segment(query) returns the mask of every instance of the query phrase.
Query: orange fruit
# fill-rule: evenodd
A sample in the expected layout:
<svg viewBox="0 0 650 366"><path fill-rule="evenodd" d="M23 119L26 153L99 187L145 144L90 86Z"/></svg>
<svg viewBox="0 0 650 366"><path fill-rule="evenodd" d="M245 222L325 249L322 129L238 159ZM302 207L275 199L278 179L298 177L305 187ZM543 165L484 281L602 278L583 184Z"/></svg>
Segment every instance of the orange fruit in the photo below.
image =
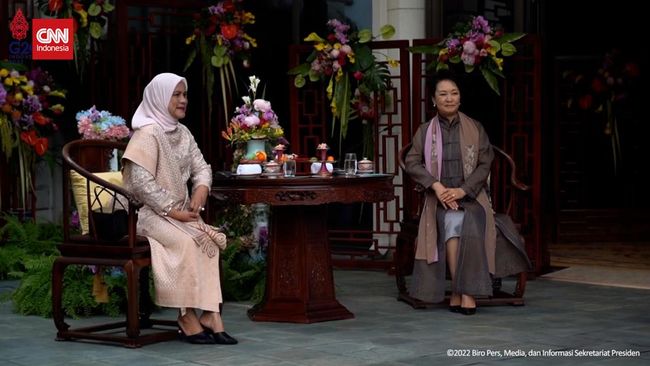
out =
<svg viewBox="0 0 650 366"><path fill-rule="evenodd" d="M267 157L266 153L263 151L257 151L255 154L255 159L259 161L266 161Z"/></svg>
<svg viewBox="0 0 650 366"><path fill-rule="evenodd" d="M327 159L325 160L329 161L330 161L330 162L335 160L333 156L327 156Z"/></svg>

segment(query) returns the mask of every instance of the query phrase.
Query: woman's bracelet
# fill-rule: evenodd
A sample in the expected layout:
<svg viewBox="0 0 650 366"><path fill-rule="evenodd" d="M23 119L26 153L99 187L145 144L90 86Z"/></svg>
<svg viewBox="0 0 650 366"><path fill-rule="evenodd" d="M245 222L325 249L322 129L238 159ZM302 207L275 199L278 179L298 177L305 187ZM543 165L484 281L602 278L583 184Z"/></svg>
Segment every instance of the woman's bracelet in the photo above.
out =
<svg viewBox="0 0 650 366"><path fill-rule="evenodd" d="M163 209L162 216L168 216L171 211L173 207L173 205L171 205L167 206L167 207Z"/></svg>

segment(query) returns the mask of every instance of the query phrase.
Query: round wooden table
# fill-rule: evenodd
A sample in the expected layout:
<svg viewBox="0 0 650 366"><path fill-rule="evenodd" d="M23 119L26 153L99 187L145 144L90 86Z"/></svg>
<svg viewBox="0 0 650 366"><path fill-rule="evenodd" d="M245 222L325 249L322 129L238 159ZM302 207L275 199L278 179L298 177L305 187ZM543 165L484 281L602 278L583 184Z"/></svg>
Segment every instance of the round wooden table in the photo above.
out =
<svg viewBox="0 0 650 366"><path fill-rule="evenodd" d="M327 232L327 203L379 202L392 200L394 196L393 175L380 174L350 177L338 176L324 177L316 176L298 176L290 178L242 177L235 176L227 177L218 174L213 181L211 195L217 199L244 204L265 203L271 205L270 240L267 261L267 281L265 297L261 304L249 310L249 317L255 321L269 321L307 323L353 318L353 314L336 300L332 269Z"/></svg>

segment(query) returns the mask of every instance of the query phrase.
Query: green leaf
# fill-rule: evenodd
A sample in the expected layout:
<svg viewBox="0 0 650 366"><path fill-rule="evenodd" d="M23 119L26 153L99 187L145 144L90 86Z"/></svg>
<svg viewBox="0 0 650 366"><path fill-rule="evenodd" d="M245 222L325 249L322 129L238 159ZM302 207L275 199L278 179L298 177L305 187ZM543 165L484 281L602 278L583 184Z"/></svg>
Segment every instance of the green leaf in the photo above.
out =
<svg viewBox="0 0 650 366"><path fill-rule="evenodd" d="M371 66L375 64L375 58L371 51L369 47L365 46L358 48L355 52L355 56L358 66L362 71L367 69L371 67Z"/></svg>
<svg viewBox="0 0 650 366"><path fill-rule="evenodd" d="M363 29L358 32L359 42L360 43L366 43L372 40L372 32L368 29Z"/></svg>
<svg viewBox="0 0 650 366"><path fill-rule="evenodd" d="M487 67L489 68L490 72L504 79L505 79L505 75L503 73L494 62L490 62Z"/></svg>
<svg viewBox="0 0 650 366"><path fill-rule="evenodd" d="M318 54L316 51L312 51L308 57L306 58L305 63L307 63L309 65L317 58Z"/></svg>
<svg viewBox="0 0 650 366"><path fill-rule="evenodd" d="M92 38L99 39L102 35L102 26L97 22L90 22L89 31L90 34Z"/></svg>
<svg viewBox="0 0 650 366"><path fill-rule="evenodd" d="M224 57L216 56L212 56L211 58L211 62L212 66L217 67L215 68L220 68L224 65L225 61Z"/></svg>
<svg viewBox="0 0 650 366"><path fill-rule="evenodd" d="M186 61L185 65L183 69L183 72L187 71L187 70L191 65L194 61L196 57L197 52L196 48L193 48L190 52Z"/></svg>
<svg viewBox="0 0 650 366"><path fill-rule="evenodd" d="M474 65L472 65L464 64L464 66L465 72L470 73L474 71Z"/></svg>
<svg viewBox="0 0 650 366"><path fill-rule="evenodd" d="M408 48L409 52L413 53L432 54L437 54L436 50L436 46L432 45L424 45L422 46L416 46L410 47Z"/></svg>
<svg viewBox="0 0 650 366"><path fill-rule="evenodd" d="M102 7L96 3L93 2L89 7L88 10L88 15L92 16L96 16L100 14L102 10Z"/></svg>
<svg viewBox="0 0 650 366"><path fill-rule="evenodd" d="M311 68L309 63L303 63L291 69L286 73L289 75L299 75L297 74L303 75L307 74Z"/></svg>
<svg viewBox="0 0 650 366"><path fill-rule="evenodd" d="M311 32L305 39L304 37L304 41L309 42L311 41L316 42L323 43L327 41L325 40L319 36L315 32Z"/></svg>
<svg viewBox="0 0 650 366"><path fill-rule="evenodd" d="M519 39L520 39L526 35L525 33L505 33L500 37L496 39L495 40L501 43L500 44L513 42Z"/></svg>
<svg viewBox="0 0 650 366"><path fill-rule="evenodd" d="M14 63L6 61L0 60L0 68L13 69L17 70L18 71L23 71L23 72L28 70L27 66L18 63Z"/></svg>
<svg viewBox="0 0 650 366"><path fill-rule="evenodd" d="M386 24L380 28L380 34L383 40L384 39L389 39L393 37L395 33L395 29L392 25L388 24Z"/></svg>
<svg viewBox="0 0 650 366"><path fill-rule="evenodd" d="M309 79L311 82L315 82L319 80L320 79L320 75L317 71L313 70L310 69L308 72Z"/></svg>
<svg viewBox="0 0 650 366"><path fill-rule="evenodd" d="M452 63L457 64L461 62L462 61L460 55L456 55L450 58L449 57L449 62Z"/></svg>
<svg viewBox="0 0 650 366"><path fill-rule="evenodd" d="M106 1L103 6L104 12L108 13L113 11L114 9L114 5L111 4L107 1Z"/></svg>
<svg viewBox="0 0 650 366"><path fill-rule="evenodd" d="M386 89L391 86L390 72L386 64L375 64L374 67L369 68L364 74L364 77L359 87L360 92L368 94L373 91L382 91Z"/></svg>
<svg viewBox="0 0 650 366"><path fill-rule="evenodd" d="M341 109L340 114L340 124L339 146L341 146L342 139L346 137L347 133L349 117L350 107L351 92L350 83L350 79L351 78L347 77L342 78L343 83L339 83L336 85L343 84L343 89L341 97L341 104L339 105Z"/></svg>
<svg viewBox="0 0 650 366"><path fill-rule="evenodd" d="M213 52L216 56L220 56L223 57L227 54L227 50L228 51L226 47L222 45L216 45L213 50Z"/></svg>
<svg viewBox="0 0 650 366"><path fill-rule="evenodd" d="M294 80L294 86L296 86L298 88L302 88L305 84L306 83L305 78L301 75L303 74L297 74Z"/></svg>
<svg viewBox="0 0 650 366"><path fill-rule="evenodd" d="M488 42L493 49L495 49L495 54L501 50L501 44L498 42L494 40L491 40Z"/></svg>
<svg viewBox="0 0 650 366"><path fill-rule="evenodd" d="M516 53L516 47L510 43L505 43L501 45L502 49L502 55L505 56L510 56Z"/></svg>
<svg viewBox="0 0 650 366"><path fill-rule="evenodd" d="M493 73L492 73L486 68L480 68L482 74L484 78L490 87L496 94L500 96L499 88L497 79L496 78Z"/></svg>
<svg viewBox="0 0 650 366"><path fill-rule="evenodd" d="M436 72L442 70L448 70L449 68L448 64L444 63L438 63L438 65L436 67Z"/></svg>

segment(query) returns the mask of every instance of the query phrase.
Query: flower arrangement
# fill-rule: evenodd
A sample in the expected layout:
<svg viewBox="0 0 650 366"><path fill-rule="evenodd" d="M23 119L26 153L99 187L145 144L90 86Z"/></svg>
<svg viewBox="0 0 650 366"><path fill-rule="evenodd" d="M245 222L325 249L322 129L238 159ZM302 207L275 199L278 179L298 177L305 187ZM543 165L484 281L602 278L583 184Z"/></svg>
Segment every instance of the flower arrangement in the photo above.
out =
<svg viewBox="0 0 650 366"><path fill-rule="evenodd" d="M19 71L12 66L20 66L5 64L12 69L0 67L0 137L2 150L7 159L11 158L14 149L17 149L21 156L32 150L39 156L43 156L48 150L48 136L59 130L54 117L61 115L65 107L60 103L65 97L66 91L56 89L53 79L50 74L39 68L24 72Z"/></svg>
<svg viewBox="0 0 650 366"><path fill-rule="evenodd" d="M189 68L198 55L202 63L203 75L210 115L212 108L212 91L214 84L214 73L212 67L218 68L224 106L228 105L228 96L232 95L232 85L237 89L233 59L240 59L244 67L249 67L251 50L258 45L256 40L245 32L244 26L255 23L255 16L251 13L244 10L242 6L243 0L226 0L219 2L215 5L204 8L198 13L194 15L194 33L185 40L187 45L195 44L186 61L185 70ZM224 108L226 120L228 119L227 113L228 108Z"/></svg>
<svg viewBox="0 0 650 366"><path fill-rule="evenodd" d="M90 58L90 51L98 40L105 39L107 34L108 14L112 12L116 7L108 0L38 0L39 7L42 13L59 18L72 18L74 26L74 44L75 60L78 74L82 74Z"/></svg>
<svg viewBox="0 0 650 366"><path fill-rule="evenodd" d="M497 77L505 78L503 71L504 58L516 54L516 47L511 43L526 35L522 33L505 33L501 30L495 30L483 16L474 16L469 22L457 24L454 29L445 39L434 45L418 46L410 48L411 52L430 54L434 56L427 68L437 71L450 68L450 64L463 64L466 72L470 73L478 69L490 87L496 94L500 95Z"/></svg>
<svg viewBox="0 0 650 366"><path fill-rule="evenodd" d="M43 156L48 152L49 142L47 137L57 132L58 128L55 119L63 113L64 107L61 103L65 99L66 91L57 89L53 79L49 73L39 68L27 71L23 66L0 62L0 144L1 150L8 162L16 163L18 172L17 185L20 191L21 207L25 207L27 193L33 190L32 181L32 173L35 162L35 155ZM14 159L14 152L17 152L18 157Z"/></svg>
<svg viewBox="0 0 650 366"><path fill-rule="evenodd" d="M131 132L123 118L118 116L113 116L110 112L104 111L98 111L94 105L90 109L76 113L78 131L83 139L121 140L129 137Z"/></svg>
<svg viewBox="0 0 650 366"><path fill-rule="evenodd" d="M389 58L384 62L379 62L367 43L375 38L369 29L353 30L351 26L336 19L332 19L327 22L330 32L324 39L315 33L310 34L304 40L314 43L314 49L305 62L289 70L289 75L295 75L294 85L299 88L305 85L307 79L313 82L322 81L327 83L326 91L333 117L333 132L337 120L340 121L340 129L339 140L346 137L349 120L357 118L358 114L351 104L353 95L361 94L368 98L374 93L382 92L391 87L390 72L387 65L394 67L398 65L397 61ZM380 34L383 39L391 38L394 34L395 30L392 25L385 25L380 29Z"/></svg>
<svg viewBox="0 0 650 366"><path fill-rule="evenodd" d="M577 107L580 111L593 112L602 116L604 123L603 133L611 138L614 171L617 172L617 163L621 161L622 155L618 126L617 113L624 108L624 103L641 81L639 64L626 56L618 49L613 49L606 53L598 69L590 75L569 70L563 74L563 78L568 81L573 88L574 94L567 102L567 108Z"/></svg>
<svg viewBox="0 0 650 366"><path fill-rule="evenodd" d="M252 139L268 139L271 143L282 142L287 142L283 140L284 132L279 124L278 117L272 109L269 101L262 99L257 99L256 95L260 80L254 75L249 78L250 83L248 89L251 95L242 97L244 104L235 109L235 115L231 120L228 128L222 132L222 137L230 142L231 146L246 142Z"/></svg>

